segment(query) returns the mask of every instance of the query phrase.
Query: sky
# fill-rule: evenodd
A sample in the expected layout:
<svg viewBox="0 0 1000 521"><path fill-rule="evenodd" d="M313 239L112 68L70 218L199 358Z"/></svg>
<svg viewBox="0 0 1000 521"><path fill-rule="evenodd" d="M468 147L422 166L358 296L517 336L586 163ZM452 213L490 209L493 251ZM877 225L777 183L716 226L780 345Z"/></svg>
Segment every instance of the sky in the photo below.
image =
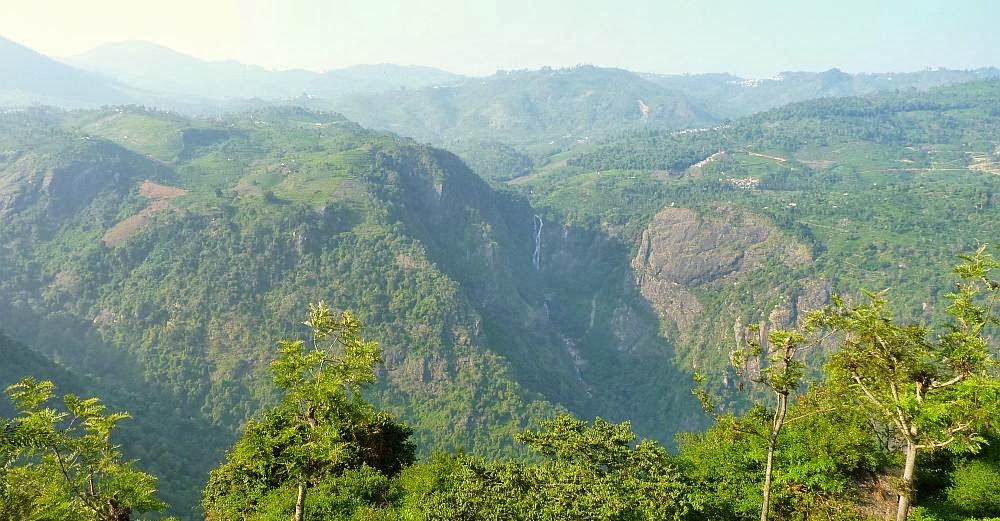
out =
<svg viewBox="0 0 1000 521"><path fill-rule="evenodd" d="M966 69L1000 64L1000 0L496 0L0 0L0 35L51 56L71 56L108 42L144 39L205 60L235 60L276 69L301 68L322 71L362 63L391 63L434 66L462 74L487 75L501 69L529 69L592 64L660 74L726 72L746 77L768 77L785 70L821 71L834 67L850 72L903 72L935 67Z"/></svg>

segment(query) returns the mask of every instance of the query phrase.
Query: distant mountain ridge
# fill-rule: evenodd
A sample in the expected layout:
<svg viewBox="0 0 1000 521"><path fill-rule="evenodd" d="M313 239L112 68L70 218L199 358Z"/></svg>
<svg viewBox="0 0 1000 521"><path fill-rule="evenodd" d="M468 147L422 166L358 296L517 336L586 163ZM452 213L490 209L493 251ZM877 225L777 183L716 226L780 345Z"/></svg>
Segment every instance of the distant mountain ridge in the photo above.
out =
<svg viewBox="0 0 1000 521"><path fill-rule="evenodd" d="M334 109L363 124L438 143L484 139L535 145L537 141L587 140L633 127L682 128L714 123L716 118L679 91L662 87L627 70L590 66L562 69L545 68L532 71L501 71L490 77L472 79L444 88L426 88L418 90L359 94L331 103L327 108Z"/></svg>
<svg viewBox="0 0 1000 521"><path fill-rule="evenodd" d="M620 117L626 109L630 118L643 111L642 103L654 111L641 113L643 121L654 119L654 126L696 126L711 121L748 115L789 103L818 98L862 95L884 91L915 89L922 90L950 84L1000 77L1000 69L989 67L972 70L928 69L914 72L886 73L847 73L835 68L821 72L788 71L765 79L745 78L726 73L670 75L586 66L566 69L543 68L535 71L501 71L489 77L473 78L430 67L383 64L357 65L320 73L301 69L275 70L235 61L206 61L144 40L107 43L81 54L56 60L0 37L0 106L51 105L68 108L134 103L193 114L239 111L272 105L289 104L342 112L366 124L424 139L506 126L559 127L557 122L510 112L512 98L519 97L536 104L540 101L531 91L539 88L538 79L547 76L566 76L568 71L606 72L608 85L623 101L610 102L607 96L585 101L594 112L611 109L602 116ZM462 97L484 97L508 89L507 99L497 99L493 112ZM658 110L637 95L685 98L666 110ZM566 93L551 89L545 92L545 103ZM589 92L570 89L572 97ZM593 76L583 81L594 87ZM622 84L623 74L633 78ZM588 137L586 131L572 137Z"/></svg>
<svg viewBox="0 0 1000 521"><path fill-rule="evenodd" d="M743 116L795 102L818 98L856 96L888 91L913 89L922 91L941 86L1000 77L1000 69L992 66L972 70L928 69L920 71L895 73L847 73L836 68L821 72L786 71L769 78L751 79L725 74L670 75L652 74L639 74L645 79L682 92L703 103L718 116L727 118Z"/></svg>
<svg viewBox="0 0 1000 521"><path fill-rule="evenodd" d="M120 85L99 76L59 62L10 40L0 37L0 106L23 106L45 104L74 108L95 107L106 104L124 104L132 101Z"/></svg>
<svg viewBox="0 0 1000 521"><path fill-rule="evenodd" d="M359 65L320 73L301 69L273 70L234 61L205 61L144 40L103 44L90 51L64 59L66 63L110 77L139 89L165 97L192 96L205 100L229 100L243 98L258 98L272 100L285 100L305 95L332 98L360 91L369 92L447 84L462 78L458 75L429 67L407 66L389 64Z"/></svg>
<svg viewBox="0 0 1000 521"><path fill-rule="evenodd" d="M795 102L818 98L851 96L898 90L922 89L1000 76L1000 69L986 68L968 71L937 69L905 73L850 74L835 68L822 72L785 72L767 79L748 79L730 74L664 75L590 66L555 69L500 71L488 77L467 77L428 67L385 64L353 66L321 73L304 70L273 70L232 61L205 61L147 41L108 43L82 54L63 59L76 69L9 42L5 47L21 58L3 60L0 79L0 106L52 105L69 108L94 107L110 104L140 104L192 115L212 115L286 105L341 113L370 128L386 130L448 148L458 154L482 176L499 180L522 176L535 166L547 163L552 156L625 132L648 129L707 128L724 119L740 117Z"/></svg>

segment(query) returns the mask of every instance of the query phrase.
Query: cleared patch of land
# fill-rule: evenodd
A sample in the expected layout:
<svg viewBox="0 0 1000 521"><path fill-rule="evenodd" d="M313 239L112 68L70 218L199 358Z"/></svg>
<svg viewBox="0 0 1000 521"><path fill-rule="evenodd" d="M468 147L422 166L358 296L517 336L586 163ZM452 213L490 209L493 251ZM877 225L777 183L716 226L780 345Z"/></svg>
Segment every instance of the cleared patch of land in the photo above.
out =
<svg viewBox="0 0 1000 521"><path fill-rule="evenodd" d="M968 168L974 171L979 171L989 173L996 175L1000 175L1000 163L994 161L988 156L984 154L971 154L970 156L971 162ZM1000 150L1000 146L998 146L998 150Z"/></svg>
<svg viewBox="0 0 1000 521"><path fill-rule="evenodd" d="M157 212L173 208L169 200L187 194L188 190L159 184L146 179L139 187L139 194L149 200L149 204L137 214L126 218L115 225L105 233L102 240L106 246L118 246L141 229L148 223L151 216Z"/></svg>

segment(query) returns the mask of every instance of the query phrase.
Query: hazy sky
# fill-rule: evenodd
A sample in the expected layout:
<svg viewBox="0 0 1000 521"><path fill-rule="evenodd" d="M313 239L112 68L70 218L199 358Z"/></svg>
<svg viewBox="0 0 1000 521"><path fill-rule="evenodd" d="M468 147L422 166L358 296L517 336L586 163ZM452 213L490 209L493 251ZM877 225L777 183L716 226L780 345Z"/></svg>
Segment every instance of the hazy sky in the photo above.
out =
<svg viewBox="0 0 1000 521"><path fill-rule="evenodd" d="M730 72L749 77L766 77L783 70L824 70L835 66L850 72L907 71L930 67L969 68L1000 64L1000 0L689 0L211 0L0 0L0 34L48 55L65 56L83 52L104 42L143 39L204 59L232 59L273 68L331 69L359 63L392 63L430 65L461 73L483 75L502 69L591 64L662 73Z"/></svg>

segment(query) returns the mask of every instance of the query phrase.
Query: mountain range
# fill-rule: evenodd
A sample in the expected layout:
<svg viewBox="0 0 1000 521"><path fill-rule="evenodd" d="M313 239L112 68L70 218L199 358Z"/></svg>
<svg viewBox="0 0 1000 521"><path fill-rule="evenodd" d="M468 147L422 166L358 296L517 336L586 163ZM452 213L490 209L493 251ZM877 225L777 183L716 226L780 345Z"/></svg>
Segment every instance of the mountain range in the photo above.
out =
<svg viewBox="0 0 1000 521"><path fill-rule="evenodd" d="M0 105L7 106L55 105L70 108L94 107L106 104L120 104L132 102L132 98L125 92L125 87L98 75L68 66L9 40L0 38Z"/></svg>
<svg viewBox="0 0 1000 521"><path fill-rule="evenodd" d="M698 127L807 99L862 95L876 92L927 88L1000 76L1000 69L990 68L967 71L939 69L905 73L849 74L836 69L823 72L784 72L768 79L748 79L726 74L664 75L585 66L566 69L545 69L534 71L501 71L489 77L467 77L428 67L389 65L360 65L320 73L303 70L272 70L231 61L208 62L149 42L133 41L105 44L87 52L56 61L8 40L0 39L6 70L0 71L0 106L47 104L72 108L128 103L142 104L193 114L208 114L273 105L293 105L340 112L365 125L454 148L467 149L470 143L517 144L519 150L535 157L582 141L586 142L629 129Z"/></svg>
<svg viewBox="0 0 1000 521"><path fill-rule="evenodd" d="M797 325L805 312L841 296L890 288L905 317L935 321L948 301L947 267L957 254L995 240L1000 182L1000 86L995 69L898 74L790 73L759 82L723 75L667 77L594 67L503 72L487 78L463 78L433 70L389 66L361 67L321 74L200 61L140 42L110 46L67 61L101 71L88 72L1 40L0 96L9 106L31 105L0 112L0 339L0 387L27 373L54 380L68 391L103 395L110 405L133 411L135 425L122 442L127 456L140 458L160 476L164 496L181 517L194 518L199 490L242 424L279 398L268 372L277 341L306 334L301 318L310 301L355 311L385 350L379 381L367 398L413 425L419 447L494 455L517 453L509 434L563 411L632 422L637 433L671 443L675 433L702 429L709 421L690 391L698 377L726 408L746 406L728 355L752 322L767 328ZM136 105L159 99L165 107L197 109L201 116Z"/></svg>
<svg viewBox="0 0 1000 521"><path fill-rule="evenodd" d="M303 70L270 70L257 66L230 61L208 62L148 42L131 41L104 45L82 54L66 58L65 62L75 67L103 75L135 88L167 99L188 97L208 101L222 101L255 98L280 101L302 96L333 98L356 92L373 92L444 85L460 80L460 76L428 67L389 65L361 65L320 73Z"/></svg>

